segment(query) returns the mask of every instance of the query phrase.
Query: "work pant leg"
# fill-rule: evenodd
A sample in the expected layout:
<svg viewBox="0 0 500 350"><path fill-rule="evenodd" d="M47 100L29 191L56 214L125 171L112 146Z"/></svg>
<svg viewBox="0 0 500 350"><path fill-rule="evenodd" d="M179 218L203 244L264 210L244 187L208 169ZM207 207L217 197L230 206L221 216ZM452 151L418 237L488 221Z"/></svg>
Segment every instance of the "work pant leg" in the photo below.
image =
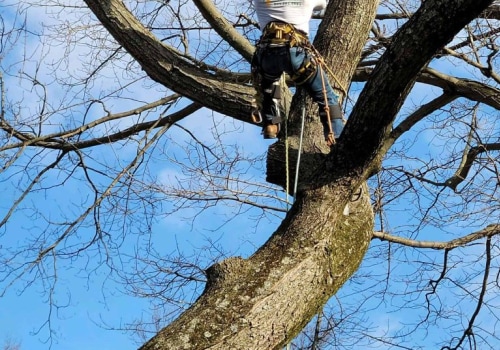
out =
<svg viewBox="0 0 500 350"><path fill-rule="evenodd" d="M322 69L320 65L317 65L316 70L312 74L303 84L307 91L314 101L318 104L320 119L323 125L326 139L328 133L333 132L335 139L339 137L343 130L344 124L342 111L335 93L328 79L326 72ZM290 60L295 73L309 60L315 60L312 56L312 51L299 47L290 48ZM329 109L329 113L326 112L327 105ZM327 119L329 114L330 120ZM332 129L330 132L330 124Z"/></svg>
<svg viewBox="0 0 500 350"><path fill-rule="evenodd" d="M288 48L286 45L282 47L271 47L262 49L259 54L259 66L262 77L261 86L260 86L263 97L262 110L261 112L263 116L265 125L280 123L284 117L284 112L280 108L280 104L281 92L279 84L279 80L284 72L288 70L290 63Z"/></svg>

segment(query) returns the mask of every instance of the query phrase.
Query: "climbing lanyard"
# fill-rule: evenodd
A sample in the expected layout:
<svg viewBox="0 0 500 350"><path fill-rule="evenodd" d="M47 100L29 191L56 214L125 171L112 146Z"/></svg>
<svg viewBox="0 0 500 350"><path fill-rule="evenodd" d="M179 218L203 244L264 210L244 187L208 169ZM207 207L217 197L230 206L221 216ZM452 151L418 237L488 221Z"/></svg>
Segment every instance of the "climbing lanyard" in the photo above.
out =
<svg viewBox="0 0 500 350"><path fill-rule="evenodd" d="M340 82L336 76L328 66L321 55L313 45L312 49L316 56L319 62L318 61L319 66L325 67L328 72L334 81L335 83L344 95L345 96L347 96L347 90Z"/></svg>
<svg viewBox="0 0 500 350"><path fill-rule="evenodd" d="M332 119L330 113L329 105L327 97L326 87L324 74L323 67L322 69L323 65L320 61L318 68L321 78L322 85L322 89L324 101L324 109L326 113L327 122L328 130L328 135L326 140L329 145L331 144L335 144L335 138L336 136L333 131L332 124Z"/></svg>

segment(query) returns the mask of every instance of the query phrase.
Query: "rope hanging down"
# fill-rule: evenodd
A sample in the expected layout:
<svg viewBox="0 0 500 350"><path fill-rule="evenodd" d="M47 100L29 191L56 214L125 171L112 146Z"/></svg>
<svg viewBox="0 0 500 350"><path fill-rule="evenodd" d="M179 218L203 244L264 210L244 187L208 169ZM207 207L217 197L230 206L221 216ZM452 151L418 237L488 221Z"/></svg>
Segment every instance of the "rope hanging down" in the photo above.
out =
<svg viewBox="0 0 500 350"><path fill-rule="evenodd" d="M305 100L302 104L301 124L299 141L299 145L297 153L297 159L295 171L294 186L293 193L292 191L292 196L295 201L295 198L297 191L299 176L300 165L300 161L302 150L303 138L305 123ZM289 188L289 149L287 129L287 116L285 119L285 125L284 129L285 133L285 161L286 183L286 187L287 209L289 204L288 200Z"/></svg>
<svg viewBox="0 0 500 350"><path fill-rule="evenodd" d="M297 160L295 176L294 185L293 197L295 198L297 191L299 175L300 160L302 151L303 134L304 130L305 120L305 104L303 104L302 109L301 124L298 153L297 156ZM288 172L288 168L286 171Z"/></svg>

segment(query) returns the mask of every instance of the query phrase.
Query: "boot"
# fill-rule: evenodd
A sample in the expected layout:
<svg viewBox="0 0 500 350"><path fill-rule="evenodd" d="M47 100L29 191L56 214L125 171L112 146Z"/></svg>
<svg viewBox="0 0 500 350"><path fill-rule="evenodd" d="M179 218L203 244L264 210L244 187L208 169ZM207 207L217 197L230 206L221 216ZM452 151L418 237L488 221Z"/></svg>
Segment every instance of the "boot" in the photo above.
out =
<svg viewBox="0 0 500 350"><path fill-rule="evenodd" d="M325 140L327 142L328 146L332 146L340 136L344 128L344 124L342 116L342 112L339 105L337 104L328 106L328 113L325 108L320 106L319 114L321 123L322 123Z"/></svg>
<svg viewBox="0 0 500 350"><path fill-rule="evenodd" d="M264 140L265 139L276 139L280 129L280 125L278 124L270 124L266 126L265 126L262 133L263 133Z"/></svg>

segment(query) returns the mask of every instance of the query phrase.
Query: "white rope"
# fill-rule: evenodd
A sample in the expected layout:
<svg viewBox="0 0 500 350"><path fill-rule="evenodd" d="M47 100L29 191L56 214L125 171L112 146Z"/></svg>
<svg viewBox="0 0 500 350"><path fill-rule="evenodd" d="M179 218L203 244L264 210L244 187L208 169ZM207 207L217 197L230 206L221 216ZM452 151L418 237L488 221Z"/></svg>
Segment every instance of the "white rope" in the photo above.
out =
<svg viewBox="0 0 500 350"><path fill-rule="evenodd" d="M285 126L285 156L286 186L286 193L287 212L290 206L289 197L289 157L287 128L287 122L286 118L284 122Z"/></svg>
<svg viewBox="0 0 500 350"><path fill-rule="evenodd" d="M288 113L285 113L282 123L284 123L285 141L285 161L286 181L286 185L285 194L286 198L287 210L288 211L290 207L289 194L290 181L289 176L289 156L288 133L287 127L288 123ZM285 74L282 74L280 78L280 88L282 89L286 84L286 79ZM277 110L279 114L281 110L277 104ZM288 101L283 101L283 104L286 105Z"/></svg>
<svg viewBox="0 0 500 350"><path fill-rule="evenodd" d="M296 169L294 185L294 190L293 195L294 199L297 192L298 181L299 175L299 171L300 161L302 149L303 135L304 131L305 119L305 103L303 103L302 110L301 130L300 132L299 145L297 159Z"/></svg>

